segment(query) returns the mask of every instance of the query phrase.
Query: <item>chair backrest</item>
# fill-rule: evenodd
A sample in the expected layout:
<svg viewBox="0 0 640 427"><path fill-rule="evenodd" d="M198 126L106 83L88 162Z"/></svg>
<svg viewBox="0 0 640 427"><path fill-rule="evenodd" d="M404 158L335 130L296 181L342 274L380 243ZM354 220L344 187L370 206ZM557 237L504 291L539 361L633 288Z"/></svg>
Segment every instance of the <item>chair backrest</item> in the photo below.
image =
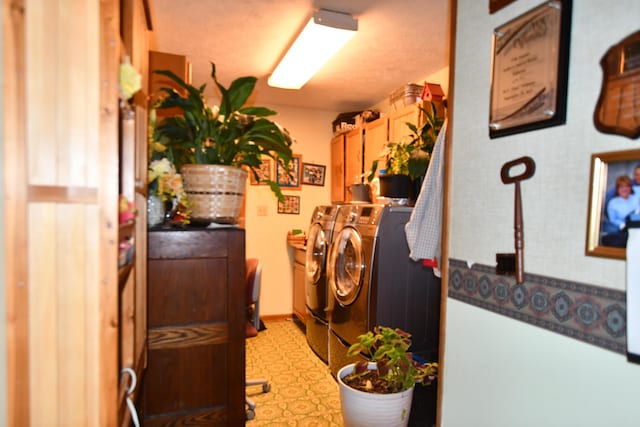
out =
<svg viewBox="0 0 640 427"><path fill-rule="evenodd" d="M247 305L249 306L254 304L258 302L260 293L261 277L261 271L262 267L260 261L254 258L246 259L246 285L247 283L246 291Z"/></svg>
<svg viewBox="0 0 640 427"><path fill-rule="evenodd" d="M253 315L251 321L247 324L254 330L249 333L248 331L246 336L255 336L260 328L260 304L259 300L260 296L262 266L259 260L254 258L246 259L246 284L247 282L246 290L247 294L246 295L247 307L253 306Z"/></svg>

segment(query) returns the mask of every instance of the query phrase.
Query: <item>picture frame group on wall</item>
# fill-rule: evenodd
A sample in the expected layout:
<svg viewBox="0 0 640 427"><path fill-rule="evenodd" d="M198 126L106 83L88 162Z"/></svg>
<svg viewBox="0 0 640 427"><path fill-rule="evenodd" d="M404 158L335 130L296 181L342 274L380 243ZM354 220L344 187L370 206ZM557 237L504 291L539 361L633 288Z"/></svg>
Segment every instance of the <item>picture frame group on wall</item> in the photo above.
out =
<svg viewBox="0 0 640 427"><path fill-rule="evenodd" d="M489 117L489 138L495 138L542 128L564 124L566 120L566 105L571 19L571 0L548 1L496 28L493 33L490 112Z"/></svg>
<svg viewBox="0 0 640 427"><path fill-rule="evenodd" d="M628 234L624 223L629 214L640 208L640 149L592 154L591 159L591 174L589 192L589 206L587 226L586 255L622 259L626 259L626 245Z"/></svg>
<svg viewBox="0 0 640 427"><path fill-rule="evenodd" d="M317 164L303 163L302 174L302 184L320 186L324 186L325 182L326 166Z"/></svg>

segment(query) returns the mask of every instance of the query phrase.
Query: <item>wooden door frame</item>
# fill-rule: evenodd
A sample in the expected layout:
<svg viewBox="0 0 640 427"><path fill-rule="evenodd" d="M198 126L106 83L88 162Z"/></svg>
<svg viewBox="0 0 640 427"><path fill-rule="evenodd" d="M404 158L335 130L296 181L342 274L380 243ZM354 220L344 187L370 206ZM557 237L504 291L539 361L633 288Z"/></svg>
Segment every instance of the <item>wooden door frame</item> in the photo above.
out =
<svg viewBox="0 0 640 427"><path fill-rule="evenodd" d="M26 211L27 213L26 162L26 119L25 100L26 96L25 79L24 0L3 0L3 110L4 114L3 179L4 202L3 211L5 264L4 268L6 315L6 359L7 425L29 425L29 366L28 325L28 269Z"/></svg>

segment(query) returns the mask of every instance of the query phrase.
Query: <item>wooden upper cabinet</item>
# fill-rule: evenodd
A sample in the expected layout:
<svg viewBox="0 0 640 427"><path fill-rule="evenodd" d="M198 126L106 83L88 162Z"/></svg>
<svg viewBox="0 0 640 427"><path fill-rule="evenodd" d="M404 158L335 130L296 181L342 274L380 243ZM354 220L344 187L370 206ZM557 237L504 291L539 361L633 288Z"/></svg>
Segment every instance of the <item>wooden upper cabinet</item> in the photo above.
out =
<svg viewBox="0 0 640 427"><path fill-rule="evenodd" d="M333 137L331 141L331 202L341 202L345 200L345 191L344 182L345 176L344 172L345 152L345 138L344 134L340 134Z"/></svg>
<svg viewBox="0 0 640 427"><path fill-rule="evenodd" d="M364 166L365 180L368 175L374 161L380 158L380 154L389 139L388 134L389 121L388 117L382 117L364 125L364 137L365 141L364 146ZM379 163L377 169L379 172L380 167L384 167Z"/></svg>
<svg viewBox="0 0 640 427"><path fill-rule="evenodd" d="M183 88L176 84L168 77L154 73L155 70L169 70L185 81L186 83L191 84L191 65L186 56L168 53L153 51L149 51L149 83L150 101L152 105L159 97L163 95L160 90L163 87L171 87L182 93L185 92ZM158 118L179 114L181 110L177 109L157 110Z"/></svg>
<svg viewBox="0 0 640 427"><path fill-rule="evenodd" d="M411 134L411 131L405 123L409 122L419 126L420 122L421 112L419 107L422 106L422 103L417 103L406 106L403 108L389 114L389 141L398 142L404 137Z"/></svg>
<svg viewBox="0 0 640 427"><path fill-rule="evenodd" d="M356 128L346 133L345 138L345 164L344 181L345 189L348 189L351 184L360 183L362 182L363 167L363 130L360 128ZM345 192L346 200L351 201L351 196L348 190Z"/></svg>

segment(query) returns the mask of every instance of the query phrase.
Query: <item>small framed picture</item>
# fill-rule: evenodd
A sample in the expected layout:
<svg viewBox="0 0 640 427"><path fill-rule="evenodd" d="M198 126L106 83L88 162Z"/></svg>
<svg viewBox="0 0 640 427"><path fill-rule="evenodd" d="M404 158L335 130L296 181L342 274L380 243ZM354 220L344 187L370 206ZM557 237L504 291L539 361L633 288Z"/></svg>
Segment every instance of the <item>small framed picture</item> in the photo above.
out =
<svg viewBox="0 0 640 427"><path fill-rule="evenodd" d="M300 214L300 196L284 195L284 202L278 202L278 213L285 214Z"/></svg>
<svg viewBox="0 0 640 427"><path fill-rule="evenodd" d="M262 160L261 166L254 171L257 173L259 179L257 179L253 171L249 171L250 183L252 185L266 185L265 180L273 180L273 159L267 157Z"/></svg>
<svg viewBox="0 0 640 427"><path fill-rule="evenodd" d="M303 163L302 172L302 184L320 186L324 186L325 180L325 176L326 166L322 165L307 163Z"/></svg>
<svg viewBox="0 0 640 427"><path fill-rule="evenodd" d="M640 209L640 149L621 151L593 154L591 158L591 178L589 194L589 205L586 250L587 255L622 259L626 259L626 246L628 234L626 228L626 217Z"/></svg>
<svg viewBox="0 0 640 427"><path fill-rule="evenodd" d="M302 156L297 154L293 154L292 159L289 165L288 172L280 160L277 162L276 175L276 183L281 187L290 190L299 190L301 185L300 184Z"/></svg>

